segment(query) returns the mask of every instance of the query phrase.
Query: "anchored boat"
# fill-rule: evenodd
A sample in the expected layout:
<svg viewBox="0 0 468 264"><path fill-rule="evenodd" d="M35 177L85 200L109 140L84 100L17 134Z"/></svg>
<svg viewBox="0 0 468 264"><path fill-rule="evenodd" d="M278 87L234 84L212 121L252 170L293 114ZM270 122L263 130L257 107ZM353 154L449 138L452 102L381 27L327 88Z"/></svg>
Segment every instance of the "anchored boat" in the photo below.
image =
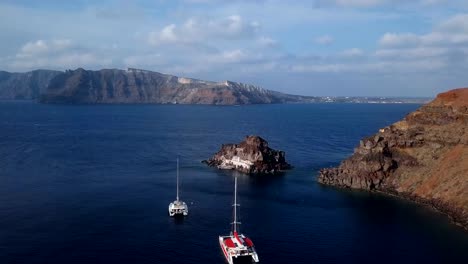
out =
<svg viewBox="0 0 468 264"><path fill-rule="evenodd" d="M168 209L170 217L171 216L176 216L178 215L183 216L187 216L188 214L188 207L186 203L180 200L179 199L179 158L177 158L177 180L176 186L177 184L177 189L176 200L170 203Z"/></svg>
<svg viewBox="0 0 468 264"><path fill-rule="evenodd" d="M225 257L228 263L231 264L242 262L243 263L255 263L260 262L253 243L248 237L243 234L238 232L238 225L241 223L237 221L237 208L240 204L237 204L237 177L235 177L234 204L234 217L233 215L234 220L232 224L232 230L229 236L219 236L219 243Z"/></svg>

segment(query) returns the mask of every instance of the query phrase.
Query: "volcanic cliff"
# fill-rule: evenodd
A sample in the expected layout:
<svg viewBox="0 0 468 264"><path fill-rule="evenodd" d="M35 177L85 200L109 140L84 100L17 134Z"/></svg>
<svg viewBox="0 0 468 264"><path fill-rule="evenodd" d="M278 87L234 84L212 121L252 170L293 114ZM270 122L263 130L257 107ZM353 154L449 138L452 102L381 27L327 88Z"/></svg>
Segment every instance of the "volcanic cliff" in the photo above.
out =
<svg viewBox="0 0 468 264"><path fill-rule="evenodd" d="M285 157L285 152L271 149L268 145L268 142L262 138L257 136L247 136L244 141L238 144L226 144L222 145L221 150L208 160L202 161L210 166L216 167L220 169L233 169L248 174L275 174L291 168L291 165L286 162Z"/></svg>
<svg viewBox="0 0 468 264"><path fill-rule="evenodd" d="M13 73L2 71L0 71L0 100L13 100L24 99L28 100L35 99L39 98L40 94L43 94L46 90L51 80L62 72L57 71L47 70L35 70L30 72L20 73Z"/></svg>
<svg viewBox="0 0 468 264"><path fill-rule="evenodd" d="M468 229L468 101L468 88L462 88L439 94L436 99L406 116L403 120L381 129L374 135L362 140L352 156L342 162L338 167L322 169L319 174L318 181L324 184L359 189L380 191L393 194L423 203L428 204L450 216L452 220Z"/></svg>
<svg viewBox="0 0 468 264"><path fill-rule="evenodd" d="M416 103L427 102L426 98L395 98L373 97L326 97L291 95L261 88L257 86L231 81L215 82L175 76L152 71L130 68L126 70L116 69L105 69L94 71L80 68L75 70L60 71L44 70L37 70L20 73L15 73L0 71L0 100L37 100L43 103L74 104L202 104L229 105L254 104L287 103Z"/></svg>
<svg viewBox="0 0 468 264"><path fill-rule="evenodd" d="M106 69L95 71L80 69L74 70L69 70L52 79L45 93L41 96L40 101L44 103L77 103L81 104L108 103L141 103L170 104L216 104L223 105L303 102L309 100L314 100L314 97L309 97L290 95L264 89L257 86L228 81L220 82L213 82L181 77L143 70L135 69L122 70L116 69Z"/></svg>

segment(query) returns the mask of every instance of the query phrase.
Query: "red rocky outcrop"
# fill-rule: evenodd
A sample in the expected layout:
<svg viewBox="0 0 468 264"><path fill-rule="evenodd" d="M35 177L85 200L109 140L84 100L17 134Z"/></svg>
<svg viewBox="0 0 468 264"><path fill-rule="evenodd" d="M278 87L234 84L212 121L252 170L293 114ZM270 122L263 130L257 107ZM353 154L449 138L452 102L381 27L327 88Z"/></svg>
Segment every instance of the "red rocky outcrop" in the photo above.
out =
<svg viewBox="0 0 468 264"><path fill-rule="evenodd" d="M226 144L222 145L221 150L208 160L202 161L210 166L216 167L220 169L233 169L248 174L275 174L291 168L290 164L287 163L285 159L285 152L271 149L268 145L268 142L259 136L247 136L244 141L238 144Z"/></svg>
<svg viewBox="0 0 468 264"><path fill-rule="evenodd" d="M324 184L350 188L381 191L394 194L430 205L447 214L456 222L468 229L468 88L462 88L439 94L436 99L406 116L403 120L384 128L380 129L378 133L362 140L352 156L342 162L338 167L322 169L319 174L318 181Z"/></svg>

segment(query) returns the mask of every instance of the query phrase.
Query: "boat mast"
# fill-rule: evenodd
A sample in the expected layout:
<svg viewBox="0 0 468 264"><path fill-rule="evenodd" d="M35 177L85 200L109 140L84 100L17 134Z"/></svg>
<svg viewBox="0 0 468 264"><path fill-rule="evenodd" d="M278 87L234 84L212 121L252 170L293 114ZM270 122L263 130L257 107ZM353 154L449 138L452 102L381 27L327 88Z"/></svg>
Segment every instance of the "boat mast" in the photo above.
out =
<svg viewBox="0 0 468 264"><path fill-rule="evenodd" d="M239 204L237 204L237 176L235 176L235 182L234 199L234 205L233 203L234 211L234 217L233 228L233 232L237 233L237 225L241 223L239 222L237 222L237 206L238 208Z"/></svg>
<svg viewBox="0 0 468 264"><path fill-rule="evenodd" d="M179 157L177 157L177 189L176 200L179 201Z"/></svg>

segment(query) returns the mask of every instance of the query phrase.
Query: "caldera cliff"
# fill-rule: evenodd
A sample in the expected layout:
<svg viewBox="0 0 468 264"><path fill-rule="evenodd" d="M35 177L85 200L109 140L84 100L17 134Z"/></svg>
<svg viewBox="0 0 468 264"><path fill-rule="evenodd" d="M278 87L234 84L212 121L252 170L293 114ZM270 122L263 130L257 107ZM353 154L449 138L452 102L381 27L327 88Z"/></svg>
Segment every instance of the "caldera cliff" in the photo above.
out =
<svg viewBox="0 0 468 264"><path fill-rule="evenodd" d="M105 69L94 71L80 68L75 70L69 70L60 74L51 80L45 91L40 97L40 102L45 103L76 104L123 104L127 103L132 104L144 103L149 104L204 104L227 105L257 104L290 103L316 101L316 97L301 96L285 94L261 88L257 86L228 81L220 82L214 82L176 76L150 71L130 68L126 70L114 69Z"/></svg>
<svg viewBox="0 0 468 264"><path fill-rule="evenodd" d="M238 144L224 144L218 152L208 160L202 161L210 166L216 167L220 169L230 169L239 171L248 174L275 174L291 168L291 165L286 162L285 157L285 152L272 149L268 146L268 142L259 136L247 136L244 141Z"/></svg>
<svg viewBox="0 0 468 264"><path fill-rule="evenodd" d="M403 120L381 129L374 135L362 140L352 156L342 162L338 167L322 169L319 174L318 179L320 183L342 187L384 192L393 194L429 205L446 214L456 223L468 230L468 88L462 88L439 94L436 99L406 116Z"/></svg>

